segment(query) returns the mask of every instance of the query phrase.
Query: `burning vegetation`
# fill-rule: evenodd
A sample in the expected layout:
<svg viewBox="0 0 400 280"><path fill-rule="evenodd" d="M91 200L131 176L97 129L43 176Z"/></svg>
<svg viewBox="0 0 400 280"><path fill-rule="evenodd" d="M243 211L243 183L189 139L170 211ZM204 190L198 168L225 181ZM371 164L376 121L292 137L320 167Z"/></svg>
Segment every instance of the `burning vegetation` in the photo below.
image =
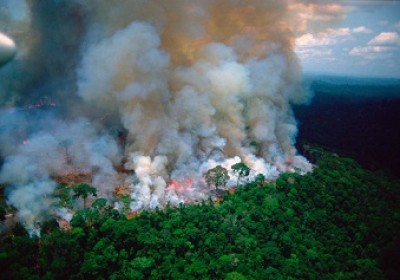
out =
<svg viewBox="0 0 400 280"><path fill-rule="evenodd" d="M236 192L195 204L185 204L180 207L174 207L170 204L153 210L129 211L129 194L119 200L127 204L125 210L116 210L105 198L97 198L86 208L77 210L70 221L49 219L41 224L41 236L29 237L19 224L7 235L0 235L2 278L7 279L53 278L58 279L226 279L305 279L312 278L335 279L339 278L354 279L397 279L399 274L398 258L400 218L398 206L400 182L363 169L353 161L311 146L309 151L317 161L315 171L302 176L296 173L283 173L275 182L263 184L256 180L231 189ZM84 185L69 187L78 191L72 194L92 194L93 189ZM208 174L215 174L217 170L226 175L222 168L216 168ZM177 182L171 182L170 188L181 188ZM239 164L240 170L247 170ZM81 203L82 197L76 197Z"/></svg>
<svg viewBox="0 0 400 280"><path fill-rule="evenodd" d="M290 104L305 102L310 94L301 86L301 68L293 50L294 34L305 26L292 10L295 1L199 1L193 2L181 0L172 3L160 0L142 1L97 1L91 4L80 0L66 1L20 1L23 17L4 21L12 38L13 33L19 51L16 58L1 69L0 97L8 109L0 111L0 154L3 160L0 172L0 181L7 189L7 203L16 209L16 218L33 232L36 225L55 213L71 216L74 207L61 210L53 207L61 201L54 194L60 184L72 187L84 183L94 186L98 196L107 199L115 208L134 212L184 203L195 203L216 195L222 187L231 188L239 184L244 173L250 179L262 176L267 180L275 180L281 172L294 171L304 174L312 170L312 165L295 150L297 127ZM222 185L218 180L211 185L207 180L207 172L219 166L229 173ZM231 166L243 162L249 169L245 173L232 172ZM304 2L301 7L308 10L314 4Z"/></svg>

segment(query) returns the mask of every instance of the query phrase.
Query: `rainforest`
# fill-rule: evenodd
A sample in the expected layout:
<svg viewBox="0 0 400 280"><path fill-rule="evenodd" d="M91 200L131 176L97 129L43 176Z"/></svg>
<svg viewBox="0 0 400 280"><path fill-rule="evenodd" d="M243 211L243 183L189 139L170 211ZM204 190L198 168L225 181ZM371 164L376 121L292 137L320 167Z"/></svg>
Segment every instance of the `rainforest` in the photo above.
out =
<svg viewBox="0 0 400 280"><path fill-rule="evenodd" d="M400 181L364 169L352 159L342 157L315 146L306 146L307 152L315 161L314 172L303 176L293 173L284 173L274 182L251 182L241 185L232 193L226 193L217 200L206 200L194 205L167 206L163 209L144 211L133 217L117 211L103 199L97 198L90 207L77 211L71 221L70 227L62 229L54 218L43 223L41 237L31 238L21 225L16 225L12 232L1 236L0 262L3 279L395 279L399 274L399 242L400 212L398 206ZM60 185L59 195L63 203L68 203Z"/></svg>

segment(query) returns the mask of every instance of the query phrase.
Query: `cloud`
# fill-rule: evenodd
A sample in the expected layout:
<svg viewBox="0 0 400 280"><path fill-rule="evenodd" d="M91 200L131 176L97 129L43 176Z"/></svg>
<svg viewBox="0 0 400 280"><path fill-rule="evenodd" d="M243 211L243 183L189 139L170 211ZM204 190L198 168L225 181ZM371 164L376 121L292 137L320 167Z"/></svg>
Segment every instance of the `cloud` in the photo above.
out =
<svg viewBox="0 0 400 280"><path fill-rule="evenodd" d="M347 27L332 29L334 28L326 28L323 32L313 33L306 33L296 39L296 51L299 55L306 53L316 52L316 50L308 51L303 50L306 48L317 48L335 45L341 42L351 39L353 34L367 34L373 32L364 26L359 26L351 29ZM348 54L355 55L362 55L366 53L376 53L390 50L382 47L387 46L393 46L400 45L400 35L396 32L382 32L367 43L369 47L354 47Z"/></svg>
<svg viewBox="0 0 400 280"><path fill-rule="evenodd" d="M365 53L372 52L377 53L386 52L391 50L394 49L390 47L376 46L367 46L365 47L355 47L348 53L351 55L357 56L360 55L364 55Z"/></svg>
<svg viewBox="0 0 400 280"><path fill-rule="evenodd" d="M351 36L351 32L350 28L339 28L335 29L329 28L327 29L326 30L324 36L337 37Z"/></svg>
<svg viewBox="0 0 400 280"><path fill-rule="evenodd" d="M296 49L296 52L300 58L304 59L306 58L321 57L325 57L330 56L333 54L333 50L328 48L298 48L300 49Z"/></svg>
<svg viewBox="0 0 400 280"><path fill-rule="evenodd" d="M301 47L305 47L324 46L331 45L336 43L336 40L327 36L314 35L310 33L307 33L296 39L296 45Z"/></svg>
<svg viewBox="0 0 400 280"><path fill-rule="evenodd" d="M296 39L296 46L295 50L298 56L302 59L306 59L316 57L322 57L331 56L333 51L329 46L336 44L337 40L328 36L324 33L313 35L315 34L307 33Z"/></svg>
<svg viewBox="0 0 400 280"><path fill-rule="evenodd" d="M332 29L334 28L328 28L321 32L315 33L307 33L297 38L296 43L296 52L302 60L309 59L316 57L327 59L331 58L334 59L335 55L332 49L332 46L337 45L346 41L354 39L355 34L367 34L373 32L364 26L359 26L354 28L346 27ZM387 58L393 56L393 52L397 49L396 45L400 45L400 38L398 32L383 32L378 35L369 41L367 46L359 46L344 50L347 53L352 56L358 56L370 60Z"/></svg>
<svg viewBox="0 0 400 280"><path fill-rule="evenodd" d="M382 32L371 40L368 43L369 46L387 46L400 45L400 38L398 33L396 32Z"/></svg>
<svg viewBox="0 0 400 280"><path fill-rule="evenodd" d="M363 47L359 46L361 47L354 47L349 53L349 55L355 56L359 56L370 60L377 59L381 59L391 57L392 55L391 51L395 49L396 48L384 46L367 46Z"/></svg>
<svg viewBox="0 0 400 280"><path fill-rule="evenodd" d="M351 36L352 30L347 27L342 28L335 28L337 29L329 28L326 29L322 32L314 33L308 33L304 34L296 39L296 52L302 60L307 59L311 59L314 57L323 58L330 61L335 61L335 57L332 57L334 51L329 47L344 41L348 40Z"/></svg>
<svg viewBox="0 0 400 280"><path fill-rule="evenodd" d="M293 0L289 2L289 14L293 12L294 17L296 20L296 31L300 32L304 32L311 29L316 30L321 30L324 26L325 28L327 23L335 22L341 20L345 13L345 7L341 4L323 3L316 1L303 1Z"/></svg>
<svg viewBox="0 0 400 280"><path fill-rule="evenodd" d="M349 55L354 56L358 56L370 60L383 59L393 57L394 51L398 50L398 46L400 45L400 35L396 32L382 32L369 41L366 46L360 46L352 48L349 52Z"/></svg>
<svg viewBox="0 0 400 280"><path fill-rule="evenodd" d="M372 33L372 30L369 29L364 26L360 26L352 29L352 33L359 34L367 34Z"/></svg>
<svg viewBox="0 0 400 280"><path fill-rule="evenodd" d="M296 39L296 45L302 47L309 47L324 46L333 45L339 42L338 41L350 36L351 32L350 28L339 28L335 29L329 28L323 32L319 32L315 34L309 33L304 34Z"/></svg>

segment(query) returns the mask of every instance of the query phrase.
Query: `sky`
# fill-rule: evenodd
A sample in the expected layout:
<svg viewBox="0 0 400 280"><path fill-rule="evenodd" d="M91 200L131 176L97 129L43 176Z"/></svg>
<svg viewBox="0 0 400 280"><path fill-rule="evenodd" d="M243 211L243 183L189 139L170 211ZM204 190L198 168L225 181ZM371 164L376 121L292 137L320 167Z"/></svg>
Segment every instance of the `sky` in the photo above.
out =
<svg viewBox="0 0 400 280"><path fill-rule="evenodd" d="M348 76L387 77L400 78L400 1L381 1L349 0L344 1L316 0L279 0L289 2L290 12L288 18L301 18L304 22L297 22L294 32L296 37L296 45L295 50L302 64L304 72L311 73L334 74ZM26 0L0 0L4 2L14 20L23 19L26 15L27 7ZM2 12L0 8L0 17Z"/></svg>
<svg viewBox="0 0 400 280"><path fill-rule="evenodd" d="M314 73L333 74L348 76L384 77L395 78L400 78L400 1L330 1L333 5L340 6L341 17L324 25L323 18L296 35L296 46L295 50L301 60L304 72ZM318 25L322 26L316 29Z"/></svg>

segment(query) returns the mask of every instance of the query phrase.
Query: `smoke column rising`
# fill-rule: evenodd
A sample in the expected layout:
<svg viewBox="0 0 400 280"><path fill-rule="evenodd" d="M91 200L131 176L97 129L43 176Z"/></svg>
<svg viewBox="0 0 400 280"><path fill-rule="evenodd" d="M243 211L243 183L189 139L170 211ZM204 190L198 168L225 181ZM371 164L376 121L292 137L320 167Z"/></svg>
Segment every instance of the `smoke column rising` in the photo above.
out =
<svg viewBox="0 0 400 280"><path fill-rule="evenodd" d="M229 169L231 165L242 160L252 169L252 177L261 172L269 179L274 179L283 171L309 172L312 168L305 158L297 154L294 146L297 127L290 104L303 102L308 98L307 93L301 86L301 68L293 50L294 36L300 21L290 8L294 1L242 1L232 0L210 1L160 1L124 1L102 0L93 2L73 0L69 1L20 1L25 16L14 19L9 15L7 23L9 34L14 35L20 50L16 60L0 70L1 85L0 96L7 108L3 109L0 124L1 155L4 161L0 174L0 183L8 185L8 202L18 209L18 216L27 227L33 229L33 223L54 212L47 196L54 191L56 177L76 170L92 174L92 183L99 189L100 194L114 200L112 193L121 178L115 168L123 164L131 173L123 178L131 192L131 210L161 207L168 202L174 205L207 198L209 189L204 182L203 173L219 164ZM19 108L44 96L54 99L59 105L53 113L43 109L33 113ZM121 142L112 132L113 128L124 132L127 138ZM69 159L65 160L65 150L68 149Z"/></svg>

